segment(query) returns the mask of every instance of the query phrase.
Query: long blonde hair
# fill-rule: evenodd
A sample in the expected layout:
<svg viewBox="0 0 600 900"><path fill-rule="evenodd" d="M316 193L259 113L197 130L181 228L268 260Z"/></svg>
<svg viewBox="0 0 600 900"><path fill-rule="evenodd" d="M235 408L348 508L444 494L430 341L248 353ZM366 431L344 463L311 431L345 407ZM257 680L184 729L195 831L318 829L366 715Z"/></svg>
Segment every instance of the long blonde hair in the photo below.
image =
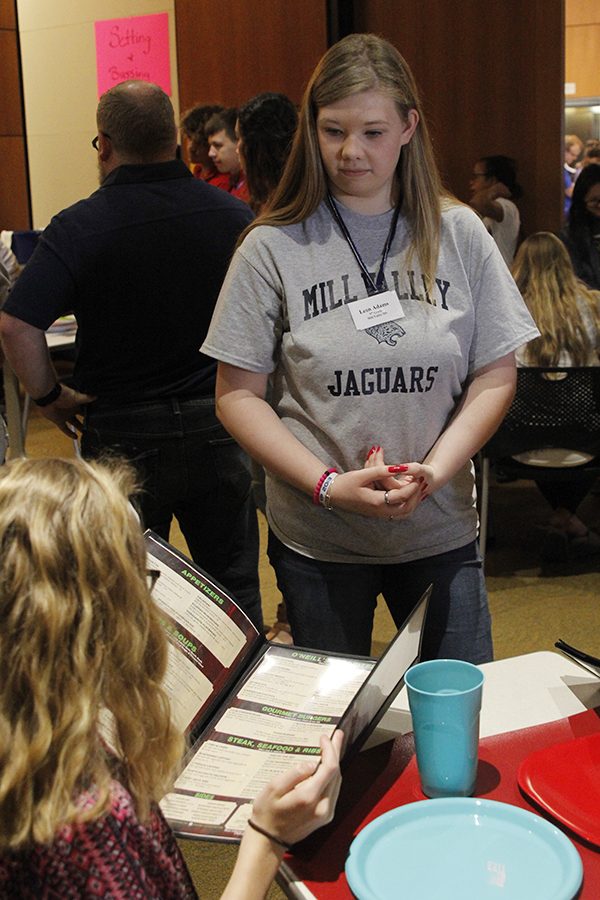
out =
<svg viewBox="0 0 600 900"><path fill-rule="evenodd" d="M575 275L566 247L554 234L547 232L538 232L525 240L519 247L512 266L512 275L542 336L526 344L525 357L529 365L548 366L557 366L562 352L568 352L575 367L588 364L590 356L596 349L585 325L578 298L587 303L596 326L600 330L600 294L589 290Z"/></svg>
<svg viewBox="0 0 600 900"><path fill-rule="evenodd" d="M259 225L283 226L303 221L313 213L326 195L327 182L319 150L316 121L319 109L357 93L369 90L379 90L393 99L404 121L411 110L417 110L419 122L411 140L402 150L397 171L402 209L411 230L411 243L408 254L415 252L428 282L433 281L439 250L442 196L449 197L443 191L415 81L407 62L389 42L373 34L351 34L330 48L320 60L306 88L300 110L298 127L282 178L265 212L250 225L247 231Z"/></svg>
<svg viewBox="0 0 600 900"><path fill-rule="evenodd" d="M119 778L131 793L140 819L148 818L151 802L156 801L168 790L183 749L183 739L171 724L168 699L161 686L167 659L166 640L147 586L145 546L141 530L127 499L135 486L131 470L122 464L106 464L56 459L18 459L0 469L0 851L52 840L61 825L100 817L110 804L110 779ZM121 758L117 764L98 736L98 719L101 708L107 708L114 716ZM95 799L83 815L76 802L79 792L92 788Z"/></svg>

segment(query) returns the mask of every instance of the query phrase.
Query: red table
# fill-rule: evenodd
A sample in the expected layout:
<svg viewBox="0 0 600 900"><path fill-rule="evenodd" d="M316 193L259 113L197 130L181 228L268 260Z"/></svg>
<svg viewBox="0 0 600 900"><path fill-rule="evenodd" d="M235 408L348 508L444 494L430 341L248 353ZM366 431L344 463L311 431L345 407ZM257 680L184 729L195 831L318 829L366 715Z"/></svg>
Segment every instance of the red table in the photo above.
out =
<svg viewBox="0 0 600 900"><path fill-rule="evenodd" d="M420 789L412 734L407 734L358 755L350 764L346 772L334 822L313 835L286 857L279 882L286 891L293 882L304 882L301 891L291 888L293 896L315 897L319 900L342 900L353 897L345 878L344 866L349 846L358 832L374 818L396 807L415 801L426 799ZM517 772L521 761L533 751L575 738L600 732L600 707L552 722L484 738L480 743L479 766L475 796L505 802L545 815L520 791L517 781ZM598 900L600 896L600 848L593 846L561 826L581 855L584 867L584 882L578 897L582 900Z"/></svg>

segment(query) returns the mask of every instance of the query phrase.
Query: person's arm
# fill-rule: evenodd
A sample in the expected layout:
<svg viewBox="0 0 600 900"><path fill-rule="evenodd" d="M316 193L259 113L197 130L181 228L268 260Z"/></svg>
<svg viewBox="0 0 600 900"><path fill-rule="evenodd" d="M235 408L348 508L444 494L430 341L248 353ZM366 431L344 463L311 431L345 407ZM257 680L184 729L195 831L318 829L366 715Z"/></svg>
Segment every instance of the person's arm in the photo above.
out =
<svg viewBox="0 0 600 900"><path fill-rule="evenodd" d="M276 475L310 496L323 473L331 465L329 461L320 459L309 450L288 430L268 403L264 400L268 376L250 372L220 361L218 368L216 391L216 412L223 425L242 447L259 463ZM383 494L374 485L375 480L389 476L389 466L380 465L371 470L360 469L338 475L332 493L335 498L334 506L367 516L385 518L389 517L390 511ZM388 501L395 504L403 503L414 495L417 489L412 480L397 481L389 490Z"/></svg>
<svg viewBox="0 0 600 900"><path fill-rule="evenodd" d="M0 259L0 308L3 306L10 288L10 279L9 274L6 268ZM0 350L0 365L4 360L4 356Z"/></svg>
<svg viewBox="0 0 600 900"><path fill-rule="evenodd" d="M474 372L450 421L421 464L407 463L407 475L419 483L419 495L404 504L399 514L405 517L415 510L420 502L436 490L444 486L481 448L497 430L511 404L516 389L516 369L513 352ZM384 464L384 449L380 447L365 460L366 471L371 471L373 466ZM384 489L393 484L392 479L379 480L379 488Z"/></svg>
<svg viewBox="0 0 600 900"><path fill-rule="evenodd" d="M293 770L274 778L255 800L250 818L259 831L248 825L243 837L233 872L221 900L263 900L275 876L285 852L285 847L295 844L332 819L341 783L339 761L344 733L336 731L331 740L321 737L321 761L307 762Z"/></svg>
<svg viewBox="0 0 600 900"><path fill-rule="evenodd" d="M10 279L8 271L0 259L0 306L3 305L9 290L10 284Z"/></svg>
<svg viewBox="0 0 600 900"><path fill-rule="evenodd" d="M503 221L504 215L503 205L497 202L498 198L510 199L510 193L504 184L497 182L490 187L482 190L474 194L469 201L470 206L483 217L487 217L499 222Z"/></svg>
<svg viewBox="0 0 600 900"><path fill-rule="evenodd" d="M516 388L516 369L514 351L476 371L472 377L450 422L425 458L424 464L434 470L431 486L435 489L447 483L469 459L474 456L496 431L510 407Z"/></svg>
<svg viewBox="0 0 600 900"><path fill-rule="evenodd" d="M46 396L57 383L58 379L50 357L44 331L2 311L0 315L0 335L6 359L29 395L35 400ZM62 384L62 390L55 401L40 408L40 412L69 437L73 437L73 429L80 430L81 424L77 417L81 406L94 400L92 396L78 392Z"/></svg>

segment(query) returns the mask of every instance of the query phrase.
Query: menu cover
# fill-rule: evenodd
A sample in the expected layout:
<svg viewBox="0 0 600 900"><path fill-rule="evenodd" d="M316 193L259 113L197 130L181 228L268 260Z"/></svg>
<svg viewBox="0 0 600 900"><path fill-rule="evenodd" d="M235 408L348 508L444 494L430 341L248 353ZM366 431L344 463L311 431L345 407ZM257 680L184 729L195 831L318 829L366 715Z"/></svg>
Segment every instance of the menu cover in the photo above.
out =
<svg viewBox="0 0 600 900"><path fill-rule="evenodd" d="M371 732L401 688L406 669L418 659L430 588L422 597L379 661L269 643L225 590L178 551L151 532L146 532L148 566L161 572L153 591L169 641L169 665L164 685L171 699L175 724L190 735L191 746L173 790L161 802L161 808L177 835L225 841L240 841L255 798L272 777L297 765L298 758L320 756L319 737L341 727L344 732L344 757L350 757Z"/></svg>

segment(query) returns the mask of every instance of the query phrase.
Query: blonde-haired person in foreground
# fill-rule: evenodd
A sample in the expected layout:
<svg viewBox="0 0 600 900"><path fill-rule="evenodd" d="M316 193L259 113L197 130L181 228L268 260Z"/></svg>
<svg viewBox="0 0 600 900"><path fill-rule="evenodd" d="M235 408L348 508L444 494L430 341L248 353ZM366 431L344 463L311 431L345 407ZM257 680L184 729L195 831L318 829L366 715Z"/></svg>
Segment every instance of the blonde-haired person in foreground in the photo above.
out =
<svg viewBox="0 0 600 900"><path fill-rule="evenodd" d="M548 232L538 232L525 240L517 252L512 268L514 278L541 334L518 350L517 359L519 366L576 367L596 366L600 364L600 293L589 289L576 276L566 247L558 237ZM582 470L579 479L562 482L538 482L538 487L553 509L541 554L545 559L558 560L600 553L600 536L587 528L575 512L594 483L595 477ZM592 459L592 455L566 450L536 451L535 459L526 453L516 457L523 463L555 466L582 464Z"/></svg>
<svg viewBox="0 0 600 900"><path fill-rule="evenodd" d="M125 466L56 459L18 460L0 468L0 896L81 898L109 896L113 900L193 898L197 895L173 836L156 803L170 787L183 750L183 739L171 725L168 699L161 686L167 659L167 643L148 589L144 538L127 500L135 488L131 470ZM273 781L255 801L252 817L266 832L291 845L331 818L338 792L340 736L322 742L323 760L316 772L309 766ZM278 842L249 829L243 837L238 859L224 898L263 898L284 852ZM111 755L99 734L98 720L102 707L114 714L122 758Z"/></svg>
<svg viewBox="0 0 600 900"><path fill-rule="evenodd" d="M513 350L537 333L495 244L475 212L449 198L442 188L413 75L397 48L374 34L351 34L329 49L311 76L301 106L298 126L282 177L264 212L248 227L229 268L202 352L218 359L217 413L227 430L265 468L270 557L287 607L294 643L325 650L370 655L374 608L381 593L398 628L432 580L434 584L423 640L422 657L448 656L481 663L492 659L491 627L481 561L476 542L478 525L471 458L496 429L511 401L516 378ZM271 406L264 400L268 381L272 384Z"/></svg>

